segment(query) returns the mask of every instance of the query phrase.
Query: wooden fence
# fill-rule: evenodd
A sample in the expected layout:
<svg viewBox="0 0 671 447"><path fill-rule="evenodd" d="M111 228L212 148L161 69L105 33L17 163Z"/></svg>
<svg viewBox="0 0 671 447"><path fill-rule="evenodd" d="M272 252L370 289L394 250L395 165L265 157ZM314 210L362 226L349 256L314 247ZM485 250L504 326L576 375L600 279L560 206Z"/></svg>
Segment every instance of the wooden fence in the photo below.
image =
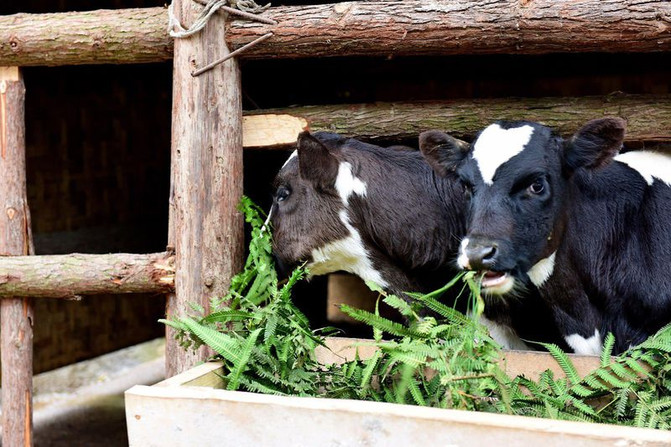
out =
<svg viewBox="0 0 671 447"><path fill-rule="evenodd" d="M588 119L608 114L620 115L628 120L630 141L671 141L671 95L616 95L597 97L514 99L303 107L255 112L243 117L238 60L234 58L196 78L191 71L270 32L273 36L237 57L250 59L367 56L495 54L547 54L584 52L637 53L671 52L671 1L583 0L562 3L555 0L426 0L396 2L353 2L321 5L273 7L261 14L269 24L218 13L198 35L174 41L167 35L168 14L165 8L154 8L47 14L18 14L0 17L0 135L0 256L0 273L2 369L3 441L6 446L32 446L32 298L65 298L83 294L112 293L167 293L167 316L179 314L193 301L207 307L209 297L225 293L232 275L240 268L243 254L242 220L235 208L242 192L242 147L277 147L293 143L301 129L331 130L362 138L406 138L433 126L466 138L490 121L499 118L532 118L557 127L568 134ZM26 200L25 171L24 87L19 67L42 65L113 64L159 62L174 59L169 245L165 253L142 255L89 255L31 256L30 216ZM204 349L194 354L183 352L167 330L166 366L169 376L181 372L209 355ZM174 0L175 12L181 23L191 23L202 8L202 0Z"/></svg>

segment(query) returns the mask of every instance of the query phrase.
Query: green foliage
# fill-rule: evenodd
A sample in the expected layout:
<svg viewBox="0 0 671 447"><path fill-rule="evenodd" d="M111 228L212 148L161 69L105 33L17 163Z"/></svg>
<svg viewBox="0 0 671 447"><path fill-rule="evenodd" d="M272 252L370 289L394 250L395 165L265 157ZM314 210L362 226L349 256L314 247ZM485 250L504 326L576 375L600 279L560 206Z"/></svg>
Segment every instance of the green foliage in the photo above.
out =
<svg viewBox="0 0 671 447"><path fill-rule="evenodd" d="M479 282L474 273L459 275L442 288L429 294L410 294L403 298L387 294L375 284L369 284L386 304L398 311L404 322L392 321L379 314L342 306L342 311L373 328L374 339L367 343L377 348L371 358L357 359L340 364L322 365L315 360L315 348L325 345L325 332L312 331L306 318L291 302L291 288L307 274L304 268L297 269L285 284L279 283L272 261L270 231L262 226L261 211L245 197L241 208L252 227L252 240L244 270L233 279L230 291L224 298L212 301L210 314L204 315L203 309L194 308L195 316L185 316L165 323L177 329L177 337L187 349L209 344L225 366L227 389L287 395L360 399L573 420L613 423L665 429L671 428L671 324L644 343L617 357L611 356L615 338L606 336L600 368L581 378L568 355L553 345L544 345L565 374L558 378L548 369L536 381L525 377L509 378L499 366L500 348L474 317L467 317L439 300L448 288L459 287L467 293L472 316L480 316L485 304L480 295Z"/></svg>
<svg viewBox="0 0 671 447"><path fill-rule="evenodd" d="M519 395L514 404L516 413L535 416L618 424L665 429L671 428L671 325L668 325L645 342L616 357L610 356L615 341L611 334L606 337L600 366L581 380L568 355L554 345L545 345L567 377L555 379L549 371L545 372L536 383L521 377L515 379L514 384L519 390L526 391L526 395Z"/></svg>

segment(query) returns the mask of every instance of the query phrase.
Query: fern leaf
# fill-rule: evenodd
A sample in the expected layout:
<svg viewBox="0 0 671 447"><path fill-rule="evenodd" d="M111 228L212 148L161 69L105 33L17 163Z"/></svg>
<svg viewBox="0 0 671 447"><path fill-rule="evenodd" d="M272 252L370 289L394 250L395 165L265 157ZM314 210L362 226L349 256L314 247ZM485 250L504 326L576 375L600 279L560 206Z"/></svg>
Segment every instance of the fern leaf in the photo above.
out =
<svg viewBox="0 0 671 447"><path fill-rule="evenodd" d="M613 334L609 332L606 336L604 340L601 354L600 358L600 362L601 366L607 366L611 361L611 357L615 343L615 338Z"/></svg>
<svg viewBox="0 0 671 447"><path fill-rule="evenodd" d="M621 380L614 374L610 373L607 368L599 368L592 373L597 376L607 385L613 388L620 388L627 387L628 383Z"/></svg>
<svg viewBox="0 0 671 447"><path fill-rule="evenodd" d="M232 310L223 310L211 313L200 320L203 323L228 323L234 321L238 321L255 320L256 316L250 312L238 310Z"/></svg>
<svg viewBox="0 0 671 447"><path fill-rule="evenodd" d="M409 303L403 299L395 295L388 295L384 297L384 302L390 306L395 309L402 315L405 317L412 317L414 313Z"/></svg>
<svg viewBox="0 0 671 447"><path fill-rule="evenodd" d="M179 331L183 330L187 328L184 324L179 321L175 321L166 319L159 319L158 322L166 325L175 329Z"/></svg>
<svg viewBox="0 0 671 447"><path fill-rule="evenodd" d="M633 371L639 375L643 377L648 377L650 374L646 366L642 364L636 359L632 357L625 357L623 360L626 365Z"/></svg>
<svg viewBox="0 0 671 447"><path fill-rule="evenodd" d="M239 341L230 336L217 331L209 327L204 326L189 318L182 318L180 321L204 343L208 345L225 359L233 364L237 364L240 360L240 345Z"/></svg>
<svg viewBox="0 0 671 447"><path fill-rule="evenodd" d="M426 406L426 402L418 384L416 380L410 379L408 383L408 389L413 399L416 404L422 406Z"/></svg>
<svg viewBox="0 0 671 447"><path fill-rule="evenodd" d="M372 357L366 361L366 366L363 371L360 382L360 386L361 390L367 390L371 385L371 379L381 356L381 351L376 351Z"/></svg>
<svg viewBox="0 0 671 447"><path fill-rule="evenodd" d="M575 367L570 359L567 354L556 345L554 344L541 343L542 346L546 348L560 367L567 377L570 383L573 384L580 382L580 378Z"/></svg>
<svg viewBox="0 0 671 447"><path fill-rule="evenodd" d="M262 330L261 327L252 332L242 347L241 351L239 354L239 360L234 364L228 377L229 381L227 387L228 390L237 390L240 382L240 377L243 373L254 349L258 337Z"/></svg>
<svg viewBox="0 0 671 447"><path fill-rule="evenodd" d="M344 304L339 307L344 313L358 321L362 322L389 334L403 337L404 336L421 336L418 333L398 323L385 318L363 310L353 308Z"/></svg>

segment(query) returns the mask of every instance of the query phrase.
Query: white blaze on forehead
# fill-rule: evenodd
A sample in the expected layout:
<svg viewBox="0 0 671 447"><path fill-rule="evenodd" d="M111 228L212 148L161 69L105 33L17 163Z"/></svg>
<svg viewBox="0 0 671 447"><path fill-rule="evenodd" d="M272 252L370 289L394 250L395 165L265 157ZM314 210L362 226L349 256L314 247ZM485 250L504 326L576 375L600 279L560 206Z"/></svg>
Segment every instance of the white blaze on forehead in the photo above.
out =
<svg viewBox="0 0 671 447"><path fill-rule="evenodd" d="M388 282L383 279L381 273L374 268L371 260L359 233L350 223L346 210L341 210L339 214L340 219L348 230L350 234L344 238L327 244L312 251L312 262L307 265L311 275L321 275L341 270L355 274L367 281L372 281L384 288L388 287Z"/></svg>
<svg viewBox="0 0 671 447"><path fill-rule="evenodd" d="M647 151L632 151L626 153L617 155L614 160L624 163L639 173L644 179L651 186L655 178L671 186L671 157L662 153Z"/></svg>
<svg viewBox="0 0 671 447"><path fill-rule="evenodd" d="M481 324L487 327L490 333L491 337L505 349L522 350L530 350L529 346L523 341L519 337L513 329L507 325L503 325L488 319L484 316L480 316L479 320Z"/></svg>
<svg viewBox="0 0 671 447"><path fill-rule="evenodd" d="M459 250L459 254L457 259L457 263L460 268L465 269L470 269L470 265L469 260L465 252L466 248L469 243L469 238L464 238L461 242Z"/></svg>
<svg viewBox="0 0 671 447"><path fill-rule="evenodd" d="M295 149L292 153L282 166L283 169L293 158L297 157L298 153L297 149L296 151Z"/></svg>
<svg viewBox="0 0 671 447"><path fill-rule="evenodd" d="M339 168L335 183L335 187L344 203L347 207L349 198L353 194L357 194L364 197L366 194L367 185L358 178L353 175L352 170L352 165L348 162L341 162Z"/></svg>
<svg viewBox="0 0 671 447"><path fill-rule="evenodd" d="M492 124L483 131L475 142L472 155L473 159L476 161L484 182L488 185L492 185L494 176L497 169L503 164L522 151L530 140L533 133L533 127L529 125L508 129L504 129L497 124Z"/></svg>
<svg viewBox="0 0 671 447"><path fill-rule="evenodd" d="M553 252L549 257L542 259L531 268L527 273L531 281L535 286L539 287L547 281L552 274L554 269L556 252Z"/></svg>
<svg viewBox="0 0 671 447"><path fill-rule="evenodd" d="M577 334L573 334L565 337L567 344L573 349L576 354L585 355L600 355L602 350L602 342L599 331L600 330L596 329L594 335L588 338L585 338Z"/></svg>

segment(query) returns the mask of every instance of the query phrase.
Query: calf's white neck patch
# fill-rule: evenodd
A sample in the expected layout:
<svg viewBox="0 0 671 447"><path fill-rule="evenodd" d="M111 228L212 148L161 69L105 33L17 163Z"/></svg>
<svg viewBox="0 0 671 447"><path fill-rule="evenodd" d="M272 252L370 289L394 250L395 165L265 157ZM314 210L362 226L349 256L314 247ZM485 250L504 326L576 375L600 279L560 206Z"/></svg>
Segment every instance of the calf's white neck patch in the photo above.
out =
<svg viewBox="0 0 671 447"><path fill-rule="evenodd" d="M489 330L491 337L505 349L520 350L530 350L529 346L520 338L513 329L506 325L503 325L488 319L481 315L479 318L480 323L487 327Z"/></svg>
<svg viewBox="0 0 671 447"><path fill-rule="evenodd" d="M352 165L348 162L341 162L339 168L335 183L335 187L345 205L347 207L349 198L352 194L357 194L361 196L365 196L367 187L366 183L353 175L352 170Z"/></svg>
<svg viewBox="0 0 671 447"><path fill-rule="evenodd" d="M585 355L600 355L602 350L602 341L598 329L595 329L594 335L588 338L585 338L580 335L576 334L565 336L565 339L568 345L573 349L576 354Z"/></svg>
<svg viewBox="0 0 671 447"><path fill-rule="evenodd" d="M553 252L549 257L542 259L531 268L527 273L531 281L535 286L539 287L547 281L552 274L554 269L556 252Z"/></svg>
<svg viewBox="0 0 671 447"><path fill-rule="evenodd" d="M349 231L349 235L344 238L329 243L319 248L315 249L311 252L312 260L307 266L311 276L317 275L321 275L341 270L355 274L365 280L374 282L383 288L388 287L389 283L383 279L381 273L375 269L370 258L360 235L356 229L350 222L346 210L341 210L339 214L340 219Z"/></svg>
<svg viewBox="0 0 671 447"><path fill-rule="evenodd" d="M529 142L534 130L532 126L528 125L508 129L504 129L498 124L492 124L483 131L475 142L472 157L476 161L484 182L488 185L492 185L494 176L498 168L503 164L522 151Z"/></svg>
<svg viewBox="0 0 671 447"><path fill-rule="evenodd" d="M639 173L644 179L651 186L655 178L671 186L671 157L662 153L647 151L632 151L626 153L617 155L614 160L624 163Z"/></svg>

